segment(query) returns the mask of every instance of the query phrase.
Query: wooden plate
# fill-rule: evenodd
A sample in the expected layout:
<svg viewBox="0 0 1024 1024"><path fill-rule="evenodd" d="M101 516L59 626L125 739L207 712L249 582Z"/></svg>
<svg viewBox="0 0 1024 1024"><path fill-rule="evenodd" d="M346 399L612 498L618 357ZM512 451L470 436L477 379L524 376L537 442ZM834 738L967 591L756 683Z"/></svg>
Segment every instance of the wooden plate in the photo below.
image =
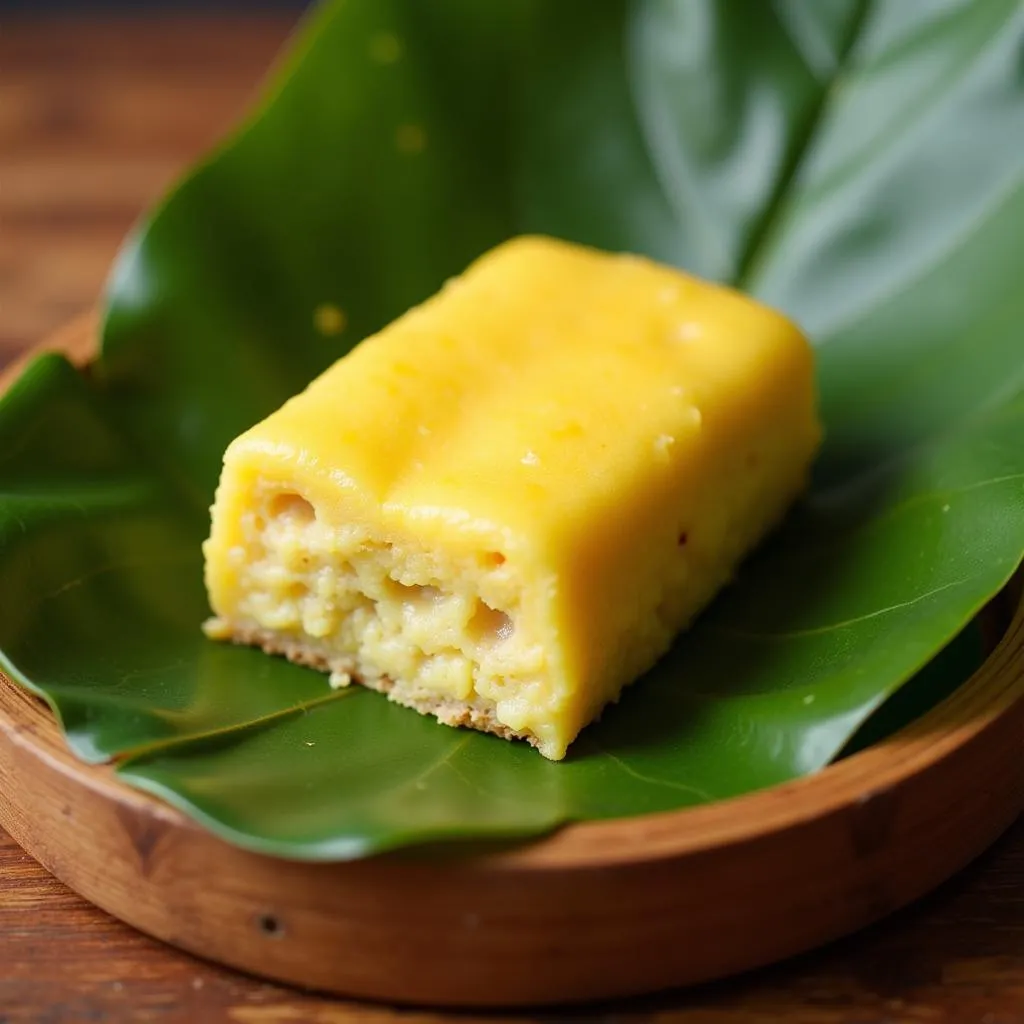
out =
<svg viewBox="0 0 1024 1024"><path fill-rule="evenodd" d="M0 677L0 822L35 859L85 898L141 930L195 954L271 978L348 995L404 1002L475 1006L565 1002L634 994L720 977L804 951L870 923L932 889L986 848L1024 808L1024 598L1017 587L999 602L1007 627L984 666L949 699L896 736L813 776L744 797L679 812L567 827L548 839L501 852L393 854L347 864L305 864L272 859L233 848L153 798L121 785L109 768L84 766L69 753L54 721L43 705ZM80 323L51 345L80 354L89 350L92 326Z"/></svg>

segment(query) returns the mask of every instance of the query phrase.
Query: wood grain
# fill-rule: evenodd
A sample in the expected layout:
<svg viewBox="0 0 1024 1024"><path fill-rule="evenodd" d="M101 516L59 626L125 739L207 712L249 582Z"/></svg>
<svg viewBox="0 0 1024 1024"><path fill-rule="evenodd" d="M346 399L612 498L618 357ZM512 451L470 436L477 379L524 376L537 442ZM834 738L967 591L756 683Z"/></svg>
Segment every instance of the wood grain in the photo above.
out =
<svg viewBox="0 0 1024 1024"><path fill-rule="evenodd" d="M853 1024L923 1022L930 1024L1024 1024L1024 824L1022 820L980 861L924 901L867 932L777 968L692 991L555 1013L452 1017L317 997L249 979L171 950L101 913L45 873L0 832L0 1016L7 1024L234 1021L245 1024L439 1024L491 1020L507 1024L600 1021L609 1024Z"/></svg>
<svg viewBox="0 0 1024 1024"><path fill-rule="evenodd" d="M0 266L0 341L11 355L92 303L120 235L164 181L233 118L287 27L271 20L77 23L51 21L14 23L5 17L0 28ZM928 899L865 933L784 966L692 992L562 1013L558 1019L719 1023L780 1021L858 1024L868 1021L1024 1023L1024 824L1019 823L992 853ZM214 968L145 938L82 902L0 835L0 1021L228 1020L269 1022L390 1020L441 1021L440 1016L306 996ZM5 193L9 154L19 189ZM949 828L955 831L958 808L950 797ZM551 1014L500 1018L553 1020Z"/></svg>
<svg viewBox="0 0 1024 1024"><path fill-rule="evenodd" d="M115 252L132 223L193 157L213 143L240 114L289 29L293 19L247 17L244 22L213 18L120 20L84 20L67 17L23 18L0 14L0 361L35 343L95 304Z"/></svg>

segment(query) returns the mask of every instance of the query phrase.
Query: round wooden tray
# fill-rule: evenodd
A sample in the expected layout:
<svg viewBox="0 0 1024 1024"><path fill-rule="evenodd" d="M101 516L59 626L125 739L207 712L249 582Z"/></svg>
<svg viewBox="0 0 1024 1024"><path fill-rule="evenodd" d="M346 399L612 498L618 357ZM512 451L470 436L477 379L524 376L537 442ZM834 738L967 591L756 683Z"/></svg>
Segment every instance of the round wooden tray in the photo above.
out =
<svg viewBox="0 0 1024 1024"><path fill-rule="evenodd" d="M1017 588L1001 602L1008 626L984 666L949 699L893 738L805 779L739 798L680 812L567 827L548 839L507 851L474 854L407 852L336 865L280 861L230 847L163 803L120 784L109 768L85 766L71 755L44 705L0 677L0 822L31 855L82 896L143 931L198 955L266 977L337 993L400 1002L471 1006L504 1006L586 1000L641 993L720 977L795 954L862 927L931 890L987 847L1024 809L1024 602ZM88 350L89 326L80 325L56 344L77 354Z"/></svg>

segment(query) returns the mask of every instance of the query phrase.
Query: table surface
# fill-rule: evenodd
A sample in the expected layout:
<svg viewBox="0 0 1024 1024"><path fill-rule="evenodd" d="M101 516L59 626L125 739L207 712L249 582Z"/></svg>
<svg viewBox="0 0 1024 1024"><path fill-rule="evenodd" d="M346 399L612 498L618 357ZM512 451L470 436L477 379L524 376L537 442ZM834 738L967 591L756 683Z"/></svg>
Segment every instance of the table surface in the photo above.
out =
<svg viewBox="0 0 1024 1024"><path fill-rule="evenodd" d="M0 361L5 361L92 305L124 231L187 161L206 148L243 108L291 23L272 18L75 21L51 15L45 19L4 19L0 25ZM994 849L939 892L871 930L796 961L699 990L566 1013L516 1014L503 1020L671 1021L680 1024L930 1022L1024 1024L1024 818ZM88 905L48 875L0 832L0 1023L231 1020L242 1024L343 1023L358 1021L441 1021L438 1014L348 1003L297 993L208 965L147 939Z"/></svg>

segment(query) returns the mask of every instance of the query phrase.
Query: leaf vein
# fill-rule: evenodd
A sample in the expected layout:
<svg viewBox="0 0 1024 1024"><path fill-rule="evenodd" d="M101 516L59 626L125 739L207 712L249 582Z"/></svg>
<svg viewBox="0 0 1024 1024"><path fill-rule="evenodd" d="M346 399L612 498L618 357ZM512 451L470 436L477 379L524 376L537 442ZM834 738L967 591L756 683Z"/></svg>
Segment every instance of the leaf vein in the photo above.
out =
<svg viewBox="0 0 1024 1024"><path fill-rule="evenodd" d="M834 69L816 102L809 111L789 158L783 167L771 196L760 218L755 222L739 260L733 284L737 287L745 290L762 246L772 229L777 215L794 187L811 149L818 129L827 116L837 90L848 69L852 52L859 38L872 6L872 0L860 0L850 22L845 39L838 49Z"/></svg>
<svg viewBox="0 0 1024 1024"><path fill-rule="evenodd" d="M975 577L967 576L941 585L905 601L896 603L849 619L817 627L776 632L750 631L725 626L709 625L710 630L721 635L758 640L784 640L823 635L839 630L844 629L912 607L950 589L961 586Z"/></svg>
<svg viewBox="0 0 1024 1024"><path fill-rule="evenodd" d="M698 787L652 776L639 772L618 756L612 753L604 746L600 746L600 750L605 757L615 764L618 769L630 777L638 781L650 784L658 785L678 791L688 793L706 802L710 802L713 798L709 793Z"/></svg>
<svg viewBox="0 0 1024 1024"><path fill-rule="evenodd" d="M126 568L137 568L148 565L182 564L195 559L195 552L189 549L187 555L184 549L178 553L157 557L117 560L98 566L91 570L62 584L53 590L41 596L32 610L37 611L40 606L83 584L107 573Z"/></svg>

